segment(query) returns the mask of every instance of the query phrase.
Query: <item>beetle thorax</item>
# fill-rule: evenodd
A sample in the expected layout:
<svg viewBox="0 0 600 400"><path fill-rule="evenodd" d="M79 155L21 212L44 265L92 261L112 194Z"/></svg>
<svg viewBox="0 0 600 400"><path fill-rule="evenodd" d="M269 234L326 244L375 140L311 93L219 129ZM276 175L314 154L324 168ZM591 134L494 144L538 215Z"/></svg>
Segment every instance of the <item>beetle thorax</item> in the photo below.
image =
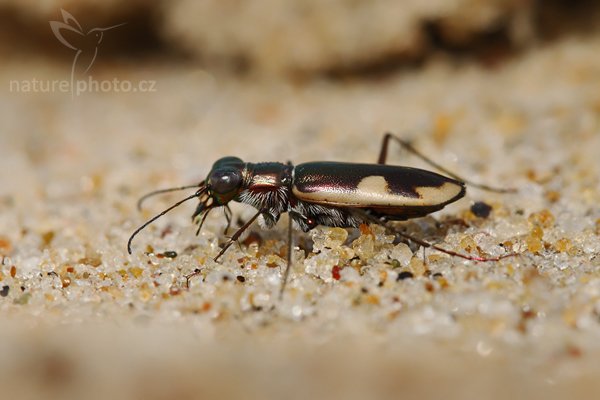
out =
<svg viewBox="0 0 600 400"><path fill-rule="evenodd" d="M258 210L266 210L263 214L263 221L265 226L270 228L278 221L280 214L288 210L289 197L291 189L293 166L280 163L256 163L258 164L247 163L244 173L244 182L241 190L235 200L252 206Z"/></svg>

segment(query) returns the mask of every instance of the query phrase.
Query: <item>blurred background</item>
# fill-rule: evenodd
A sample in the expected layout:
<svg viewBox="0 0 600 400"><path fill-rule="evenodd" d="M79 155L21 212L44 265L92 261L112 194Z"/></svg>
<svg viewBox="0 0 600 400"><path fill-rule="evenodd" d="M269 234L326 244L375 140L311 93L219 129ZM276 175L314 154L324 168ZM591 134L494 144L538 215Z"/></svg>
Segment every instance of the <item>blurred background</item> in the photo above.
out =
<svg viewBox="0 0 600 400"><path fill-rule="evenodd" d="M309 0L35 1L0 0L0 398L196 398L201 395L224 398L369 398L375 395L459 399L594 397L599 388L600 322L600 164L600 3L596 0ZM352 232L345 246L299 254L285 300L272 309L284 260L277 253L285 244L285 227L256 233L244 246L231 249L219 264L211 262L225 223L221 215L212 215L199 238L189 220L194 205L186 205L150 227L136 239L133 256L126 255L125 242L136 226L177 199L176 195L156 200L139 213L134 204L145 191L199 182L218 158L231 154L252 162L332 160L374 163L385 131L398 133L440 164L474 181L519 189L518 194L505 196L474 190L433 217L407 223L410 229L458 251L487 253L511 247L521 256L501 263L475 265L433 254L424 266L421 255L376 242L367 253L357 250L361 236ZM354 264L343 265L341 281L331 277L336 258L355 251ZM204 267L202 279L188 291L181 290L183 274ZM427 167L400 151L390 150L390 163ZM484 201L494 209L490 218L479 218L469 210L475 201ZM388 263L392 253L411 278L403 279ZM299 235L299 243L322 240L326 232ZM242 221L254 213L249 207L233 206ZM177 259L146 255L176 249Z"/></svg>
<svg viewBox="0 0 600 400"><path fill-rule="evenodd" d="M1 5L1 50L4 57L45 59L68 63L69 49L65 48L50 31L47 22L62 19L61 8L71 14L86 34L92 29L127 23L103 39L98 63L126 63L159 62L180 64L184 62L195 64L215 73L228 73L234 76L258 76L274 79L354 78L358 79L379 78L411 68L417 68L437 57L447 56L450 61L478 62L491 67L534 48L570 36L594 35L598 29L600 14L599 7L594 0L459 0L403 1L381 0L368 2L347 0L283 2L264 0L249 3L241 1L134 1L128 2L83 0L70 2L49 0L44 2L3 1ZM93 41L88 37L87 46Z"/></svg>

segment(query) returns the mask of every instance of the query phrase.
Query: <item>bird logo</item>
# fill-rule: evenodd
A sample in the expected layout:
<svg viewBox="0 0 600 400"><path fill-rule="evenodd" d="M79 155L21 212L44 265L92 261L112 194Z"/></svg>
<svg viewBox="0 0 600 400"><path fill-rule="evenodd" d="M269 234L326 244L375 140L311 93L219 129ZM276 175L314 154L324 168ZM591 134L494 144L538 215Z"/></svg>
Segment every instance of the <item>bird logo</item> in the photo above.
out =
<svg viewBox="0 0 600 400"><path fill-rule="evenodd" d="M82 27L74 17L70 13L63 9L61 9L63 21L49 21L53 33L62 44L76 52L73 61L71 71L71 86L73 83L74 77L76 73L86 74L92 66L98 54L98 49L103 38L104 32L127 24L123 23L107 27L91 29L85 33Z"/></svg>

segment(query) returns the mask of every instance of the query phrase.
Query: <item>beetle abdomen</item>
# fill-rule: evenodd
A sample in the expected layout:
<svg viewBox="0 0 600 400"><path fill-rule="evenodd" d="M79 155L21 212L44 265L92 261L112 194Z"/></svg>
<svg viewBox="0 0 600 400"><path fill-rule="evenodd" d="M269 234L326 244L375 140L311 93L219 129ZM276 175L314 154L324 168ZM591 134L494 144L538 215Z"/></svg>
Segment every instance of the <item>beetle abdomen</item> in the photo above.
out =
<svg viewBox="0 0 600 400"><path fill-rule="evenodd" d="M362 208L373 208L390 211L384 213L394 215L393 208L416 211L422 207L422 211L429 209L436 210L464 196L465 188L463 183L429 171L408 167L377 164L362 164L331 162L313 162L297 165L294 171L293 194L302 201L338 206Z"/></svg>

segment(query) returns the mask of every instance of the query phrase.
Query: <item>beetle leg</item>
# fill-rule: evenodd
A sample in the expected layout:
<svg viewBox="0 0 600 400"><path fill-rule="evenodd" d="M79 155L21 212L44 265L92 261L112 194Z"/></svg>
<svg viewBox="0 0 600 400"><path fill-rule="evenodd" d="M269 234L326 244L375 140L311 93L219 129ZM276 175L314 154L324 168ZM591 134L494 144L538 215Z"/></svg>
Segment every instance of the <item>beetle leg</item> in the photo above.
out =
<svg viewBox="0 0 600 400"><path fill-rule="evenodd" d="M366 221L380 225L382 225L389 233L400 236L417 244L425 248L432 248L446 254L473 261L488 262L495 262L508 257L516 256L518 253L510 253L495 257L482 257L463 254L455 252L408 234L391 229L387 224L381 222L380 220L361 209L355 209L352 211L358 215Z"/></svg>
<svg viewBox="0 0 600 400"><path fill-rule="evenodd" d="M193 272L187 275L185 275L186 283L186 288L189 289L189 285L191 278L192 278L200 274L202 269L196 268Z"/></svg>
<svg viewBox="0 0 600 400"><path fill-rule="evenodd" d="M216 262L235 241L236 242L246 229L263 213L268 210L260 210L251 218L235 232L231 238L227 241L221 250L214 259Z"/></svg>
<svg viewBox="0 0 600 400"><path fill-rule="evenodd" d="M386 164L389 143L391 139L395 140L401 147L419 158L428 164L451 177L462 182L466 181L455 174L445 168L424 155L415 149L409 141L404 140L397 136L389 132L384 134L384 135L377 164Z"/></svg>
<svg viewBox="0 0 600 400"><path fill-rule="evenodd" d="M422 246L423 247L432 248L446 254L473 261L488 262L495 262L505 258L506 258L518 255L515 253L510 253L506 254L496 257L485 257L473 256L459 253L449 250L443 248L437 245L430 243L426 241L407 234L402 232L395 232L395 234L399 235Z"/></svg>
<svg viewBox="0 0 600 400"><path fill-rule="evenodd" d="M237 230L234 234L225 244L221 250L214 259L215 263L219 259L232 244L238 240L243 233L261 214L267 210L260 210L242 226ZM200 274L201 270L196 268L193 272L185 276L186 280L186 287L189 288L190 279Z"/></svg>
<svg viewBox="0 0 600 400"><path fill-rule="evenodd" d="M293 239L292 234L292 223L293 219L292 219L291 215L288 215L288 235L287 258L287 262L282 281L279 294L279 299L280 301L283 297L284 290L288 280L289 274L292 264Z"/></svg>
<svg viewBox="0 0 600 400"><path fill-rule="evenodd" d="M389 142L392 139L398 143L402 148L408 151L436 169L442 172L452 178L465 183L471 186L479 188L488 191L503 193L513 193L517 190L513 188L497 188L482 184L472 182L461 177L442 166L424 155L413 147L411 143L402 139L399 137L388 132L384 136L377 164L386 164Z"/></svg>
<svg viewBox="0 0 600 400"><path fill-rule="evenodd" d="M383 139L378 159L377 164L386 164L389 141L393 136L391 133L385 133Z"/></svg>
<svg viewBox="0 0 600 400"><path fill-rule="evenodd" d="M232 212L229 206L230 205L225 205L224 210L225 217L227 222L227 224L224 231L224 235L227 235L229 229L231 225L232 217Z"/></svg>

